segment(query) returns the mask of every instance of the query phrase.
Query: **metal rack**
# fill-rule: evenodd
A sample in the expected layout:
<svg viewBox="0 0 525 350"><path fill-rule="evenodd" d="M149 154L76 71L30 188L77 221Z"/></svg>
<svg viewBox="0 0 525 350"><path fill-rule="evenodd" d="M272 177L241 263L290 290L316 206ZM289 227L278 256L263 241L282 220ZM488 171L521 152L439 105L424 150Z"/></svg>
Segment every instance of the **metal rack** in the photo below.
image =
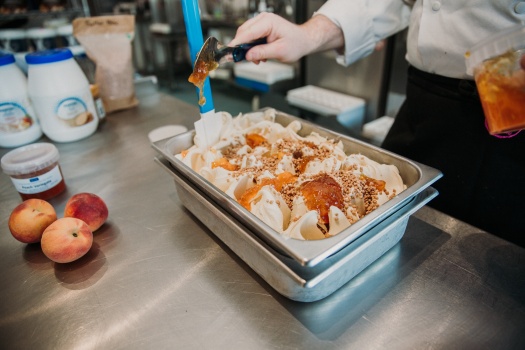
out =
<svg viewBox="0 0 525 350"><path fill-rule="evenodd" d="M90 16L90 10L87 0L68 0L64 10L43 12L36 9L29 9L28 11L9 14L0 14L0 28L9 27L10 23L22 20L26 20L30 23L40 23L48 19L59 18L64 18L72 19L78 16Z"/></svg>

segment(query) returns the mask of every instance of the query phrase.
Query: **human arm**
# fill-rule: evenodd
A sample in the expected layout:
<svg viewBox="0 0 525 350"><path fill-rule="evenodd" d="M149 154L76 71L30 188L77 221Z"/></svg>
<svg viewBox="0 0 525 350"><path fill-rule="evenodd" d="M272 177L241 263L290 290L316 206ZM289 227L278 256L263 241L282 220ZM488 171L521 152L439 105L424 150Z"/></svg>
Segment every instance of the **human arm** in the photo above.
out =
<svg viewBox="0 0 525 350"><path fill-rule="evenodd" d="M408 26L411 12L411 7L400 0L328 0L314 15L324 15L341 28L344 38L344 50L337 52L340 54L337 58L338 63L347 66L358 60L371 54L382 40L402 30Z"/></svg>
<svg viewBox="0 0 525 350"><path fill-rule="evenodd" d="M257 62L261 60L276 59L285 62L291 62L311 53L332 49L338 49L338 53L343 54L337 59L341 64L348 65L369 54L373 51L381 40L405 28L408 24L410 8L401 1L385 0L328 0L308 21L301 25L293 24L278 16L267 13L262 13L246 22L238 28L237 34L229 46L236 45L266 36L268 40L268 44L255 47L248 52L247 59Z"/></svg>
<svg viewBox="0 0 525 350"><path fill-rule="evenodd" d="M262 13L247 21L238 28L235 38L228 45L232 46L252 41L262 37L267 37L268 44L255 46L247 52L246 59L250 61L258 62L263 60L274 59L284 62L293 62L298 60L304 56L316 52L332 49L342 48L344 44L343 34L340 28L325 16L315 16L303 24L298 25L288 21L280 16L270 13Z"/></svg>

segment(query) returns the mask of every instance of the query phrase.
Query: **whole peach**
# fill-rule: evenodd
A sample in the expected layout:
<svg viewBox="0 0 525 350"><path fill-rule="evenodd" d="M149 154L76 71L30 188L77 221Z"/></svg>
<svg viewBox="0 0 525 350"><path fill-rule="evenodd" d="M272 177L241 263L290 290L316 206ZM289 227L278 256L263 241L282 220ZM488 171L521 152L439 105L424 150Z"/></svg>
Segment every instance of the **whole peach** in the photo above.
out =
<svg viewBox="0 0 525 350"><path fill-rule="evenodd" d="M108 216L108 209L104 201L97 195L90 193L78 193L71 197L66 204L64 212L64 217L72 217L80 219L87 223L93 233L104 224Z"/></svg>
<svg viewBox="0 0 525 350"><path fill-rule="evenodd" d="M78 259L87 253L91 248L93 241L93 235L88 225L82 220L74 218L60 218L46 228L42 236L41 243L41 247L44 254L51 260L58 263L67 263Z"/></svg>
<svg viewBox="0 0 525 350"><path fill-rule="evenodd" d="M45 229L52 223L57 220L57 216L55 210L51 204L44 200L40 199L28 199L23 202L13 209L8 222L9 229L14 238L24 243L34 243L39 242Z"/></svg>

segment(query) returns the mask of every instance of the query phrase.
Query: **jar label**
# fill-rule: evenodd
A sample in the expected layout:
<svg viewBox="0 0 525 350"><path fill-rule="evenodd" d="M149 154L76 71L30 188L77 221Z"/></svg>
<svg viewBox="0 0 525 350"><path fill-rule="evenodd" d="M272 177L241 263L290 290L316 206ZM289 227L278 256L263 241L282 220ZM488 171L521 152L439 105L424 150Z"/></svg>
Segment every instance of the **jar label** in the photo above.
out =
<svg viewBox="0 0 525 350"><path fill-rule="evenodd" d="M58 164L53 169L46 173L41 175L26 179L19 179L11 178L12 181L16 189L19 193L27 194L31 194L40 193L48 190L54 187L62 181L62 177Z"/></svg>
<svg viewBox="0 0 525 350"><path fill-rule="evenodd" d="M0 133L15 133L23 131L31 127L36 121L30 116L26 110L21 104L14 102L6 102L4 103L0 103Z"/></svg>
<svg viewBox="0 0 525 350"><path fill-rule="evenodd" d="M69 97L59 101L56 108L55 112L56 116L70 126L74 127L81 126L93 121L94 117L92 113L88 109L84 101L77 97Z"/></svg>

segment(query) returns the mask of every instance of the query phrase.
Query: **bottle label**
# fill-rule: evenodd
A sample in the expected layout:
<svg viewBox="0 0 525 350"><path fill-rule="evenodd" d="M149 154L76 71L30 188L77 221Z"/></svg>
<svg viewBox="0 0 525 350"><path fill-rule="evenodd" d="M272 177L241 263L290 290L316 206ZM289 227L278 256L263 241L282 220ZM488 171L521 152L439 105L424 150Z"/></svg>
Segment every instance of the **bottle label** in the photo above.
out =
<svg viewBox="0 0 525 350"><path fill-rule="evenodd" d="M21 104L14 102L5 102L0 104L0 134L5 133L7 134L20 132L26 130L35 124L35 120L29 114L25 108Z"/></svg>
<svg viewBox="0 0 525 350"><path fill-rule="evenodd" d="M98 124L98 119L92 95L88 87L73 90L66 94L59 94L52 96L40 95L30 92L30 97L43 131L48 137L55 141L62 142L74 141L92 134L95 131Z"/></svg>
<svg viewBox="0 0 525 350"><path fill-rule="evenodd" d="M103 102L101 98L97 98L94 100L97 113L98 115L100 120L104 119L106 115L106 113L104 107Z"/></svg>
<svg viewBox="0 0 525 350"><path fill-rule="evenodd" d="M77 97L69 97L59 101L56 107L55 113L58 118L68 125L72 127L82 126L90 122L94 119L93 115L88 109L85 102L81 99Z"/></svg>
<svg viewBox="0 0 525 350"><path fill-rule="evenodd" d="M27 194L31 194L40 193L48 190L54 187L62 181L62 177L58 164L53 169L46 173L41 175L26 179L19 179L11 178L12 181L16 189L19 193Z"/></svg>
<svg viewBox="0 0 525 350"><path fill-rule="evenodd" d="M96 111L93 99L88 88L73 91L69 94L60 96L48 96L30 95L34 107L41 124L43 128L49 131L62 131L74 129L80 129L96 121Z"/></svg>

